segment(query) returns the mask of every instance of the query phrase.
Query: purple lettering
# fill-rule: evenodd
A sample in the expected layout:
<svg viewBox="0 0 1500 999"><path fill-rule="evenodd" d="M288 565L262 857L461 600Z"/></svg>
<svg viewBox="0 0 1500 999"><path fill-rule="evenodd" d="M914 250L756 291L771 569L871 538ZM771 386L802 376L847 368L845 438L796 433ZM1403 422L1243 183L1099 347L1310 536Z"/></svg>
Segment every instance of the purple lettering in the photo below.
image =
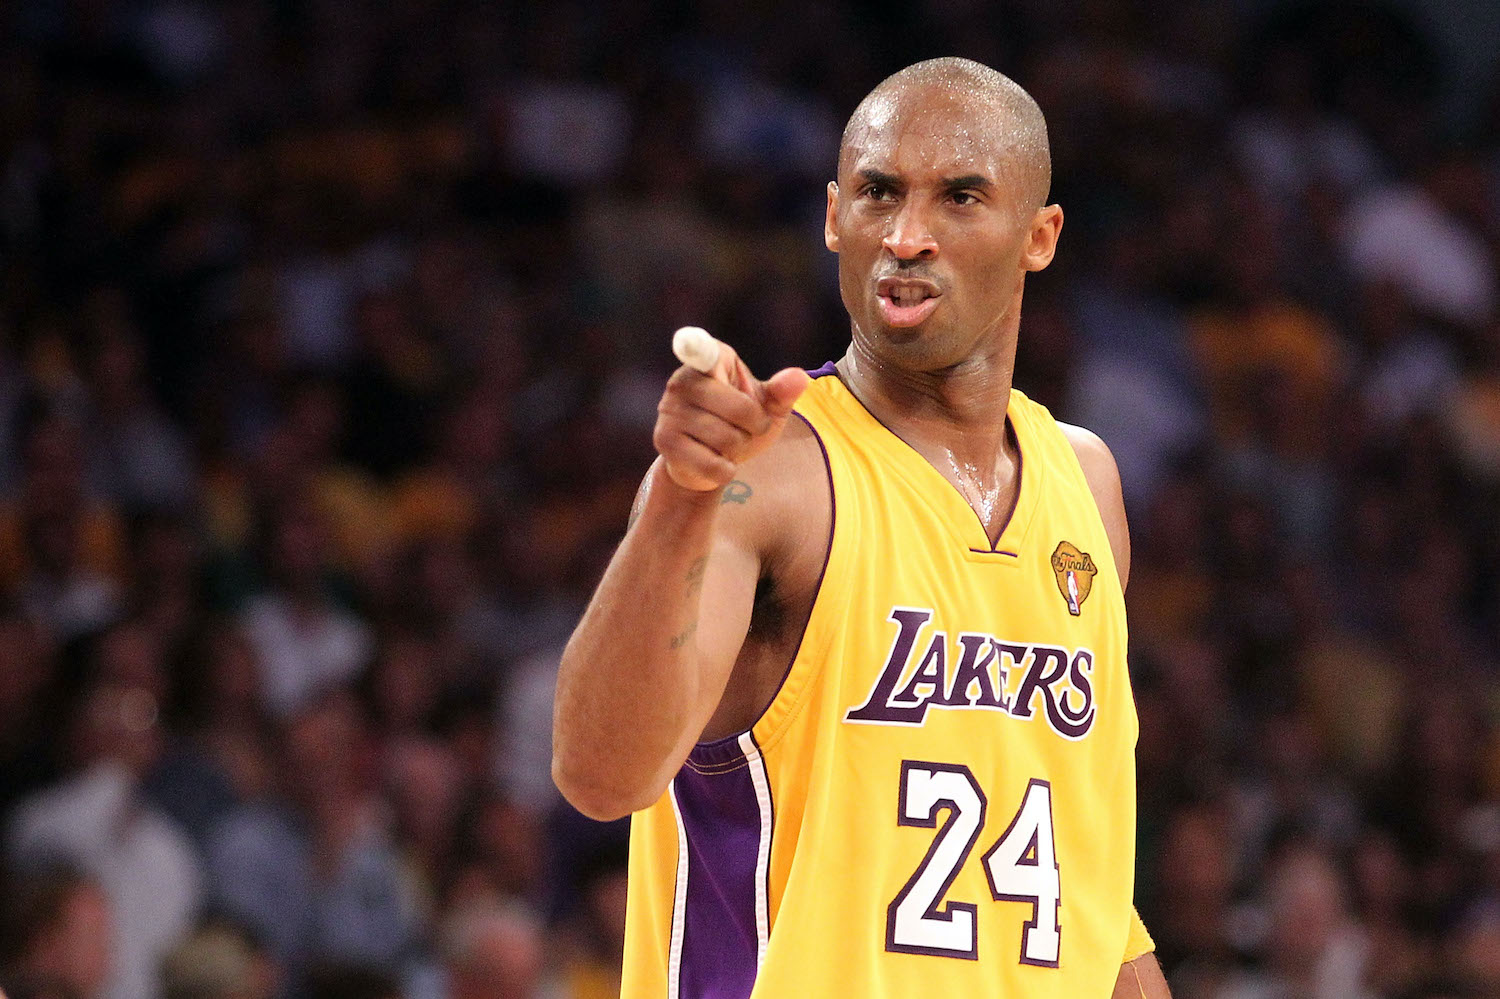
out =
<svg viewBox="0 0 1500 999"><path fill-rule="evenodd" d="M932 617L934 612L924 609L894 608L889 619L898 624L898 632L893 642L885 665L865 702L847 711L845 721L921 725L928 706L926 701L910 705L895 705L890 702L891 695L909 659L918 634Z"/></svg>
<svg viewBox="0 0 1500 999"><path fill-rule="evenodd" d="M917 670L909 681L895 697L893 703L898 704L914 704L920 701L931 700L942 695L946 673L946 649L947 637L944 632L938 630L934 634ZM917 693L917 687L922 684L930 685L931 689L925 695Z"/></svg>
<svg viewBox="0 0 1500 999"><path fill-rule="evenodd" d="M948 632L934 629L920 651L917 642L936 615L932 609L895 607L888 618L898 626L885 661L864 702L845 711L845 722L920 726L925 723L928 708L998 710L1018 719L1032 719L1037 713L1036 699L1040 695L1042 712L1049 727L1063 738L1076 740L1087 735L1098 717L1092 682L1095 654L1085 647L1072 651L1061 647L1007 643L985 633L959 632L953 670L949 671ZM1007 695L1011 675L1020 670L1023 674L1013 698Z"/></svg>
<svg viewBox="0 0 1500 999"><path fill-rule="evenodd" d="M1071 706L1069 693L1065 691L1056 696L1055 713L1052 692L1047 695L1048 720L1059 733L1070 738L1077 738L1087 733L1092 725L1096 712L1093 701L1091 685L1087 677L1093 666L1093 655L1086 649L1080 649L1074 654L1069 671L1072 688L1080 695L1082 703L1075 711Z"/></svg>
<svg viewBox="0 0 1500 999"><path fill-rule="evenodd" d="M1020 718L1032 718L1032 702L1037 692L1041 690L1050 717L1053 710L1050 686L1066 674L1068 666L1068 657L1065 650L1046 646L1036 646L1033 651L1034 657L1018 691L1011 708L1012 716Z"/></svg>
<svg viewBox="0 0 1500 999"><path fill-rule="evenodd" d="M964 632L958 639L963 651L952 682L945 694L934 698L934 704L945 706L968 706L1007 709L1004 697L1004 668L1000 670L1002 679L998 692L990 677L989 666L1000 658L997 644L989 636ZM977 694L970 696L969 689L977 684Z"/></svg>
<svg viewBox="0 0 1500 999"><path fill-rule="evenodd" d="M1014 668L1020 669L1030 651L1028 646L1007 643L991 638L991 642L999 657L997 665L998 682L1004 706L1014 714L1014 702L1005 700L1004 692L1009 686L1010 670L1006 667L1005 663L1008 658Z"/></svg>

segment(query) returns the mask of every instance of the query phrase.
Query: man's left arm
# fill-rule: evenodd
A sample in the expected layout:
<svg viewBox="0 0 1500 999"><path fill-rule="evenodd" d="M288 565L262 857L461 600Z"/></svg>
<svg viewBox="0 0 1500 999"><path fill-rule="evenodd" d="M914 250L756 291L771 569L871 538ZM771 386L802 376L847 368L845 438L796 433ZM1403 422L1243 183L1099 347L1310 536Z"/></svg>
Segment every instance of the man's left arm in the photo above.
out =
<svg viewBox="0 0 1500 999"><path fill-rule="evenodd" d="M1148 952L1123 965L1110 999L1172 999L1168 986L1153 952Z"/></svg>
<svg viewBox="0 0 1500 999"><path fill-rule="evenodd" d="M1074 449L1107 533L1113 558L1116 564L1122 591L1127 587L1130 573L1131 547L1119 472L1112 454L1102 440L1090 430L1059 422L1059 427Z"/></svg>
<svg viewBox="0 0 1500 999"><path fill-rule="evenodd" d="M1112 995L1111 999L1171 999L1167 984L1154 953L1155 944L1136 910L1132 907L1129 932L1123 962Z"/></svg>
<svg viewBox="0 0 1500 999"><path fill-rule="evenodd" d="M1104 524L1118 572L1122 591L1128 584L1131 556L1129 535L1118 468L1108 448L1098 436L1088 430L1060 423L1060 427L1075 451ZM1111 999L1170 999L1170 992L1154 953L1154 944L1138 914L1132 906L1129 935L1121 969Z"/></svg>

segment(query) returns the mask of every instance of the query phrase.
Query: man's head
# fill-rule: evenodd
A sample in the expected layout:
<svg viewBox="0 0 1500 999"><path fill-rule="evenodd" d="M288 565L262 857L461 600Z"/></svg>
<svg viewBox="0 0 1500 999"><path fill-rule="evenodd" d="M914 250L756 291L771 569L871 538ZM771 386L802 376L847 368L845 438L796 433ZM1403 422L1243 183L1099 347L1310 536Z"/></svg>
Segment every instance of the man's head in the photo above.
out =
<svg viewBox="0 0 1500 999"><path fill-rule="evenodd" d="M884 80L859 104L846 127L840 151L837 182L829 184L825 239L829 249L840 254L840 287L857 343L875 354L926 371L950 366L989 348L1011 349L1024 272L1043 269L1051 260L1062 221L1061 208L1044 204L1050 185L1050 161L1045 122L1035 102L1022 88L1000 73L967 59L945 58L915 64ZM1010 337L994 337L998 329L1010 329Z"/></svg>
<svg viewBox="0 0 1500 999"><path fill-rule="evenodd" d="M9 893L0 910L0 962L7 973L6 986L14 988L13 982L26 981L40 994L95 996L101 991L110 973L114 931L109 899L93 878L66 866L51 866L25 874L9 886Z"/></svg>
<svg viewBox="0 0 1500 999"><path fill-rule="evenodd" d="M162 962L162 992L165 999L269 999L275 992L276 970L269 956L249 938L245 932L232 925L216 922L209 922L191 931L168 952Z"/></svg>
<svg viewBox="0 0 1500 999"><path fill-rule="evenodd" d="M456 999L520 999L534 994L542 972L545 948L540 925L530 911L513 903L494 903L460 911L449 922L445 929L445 965L449 974L451 995Z"/></svg>

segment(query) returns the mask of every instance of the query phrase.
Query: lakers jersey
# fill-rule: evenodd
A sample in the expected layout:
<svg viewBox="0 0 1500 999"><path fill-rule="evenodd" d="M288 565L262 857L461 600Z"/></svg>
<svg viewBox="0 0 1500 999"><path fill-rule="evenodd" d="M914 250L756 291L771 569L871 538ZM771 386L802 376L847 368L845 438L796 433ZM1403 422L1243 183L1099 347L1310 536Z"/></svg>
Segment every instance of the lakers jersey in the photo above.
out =
<svg viewBox="0 0 1500 999"><path fill-rule="evenodd" d="M1033 999L1106 999L1127 953L1134 869L1136 719L1127 673L1124 598L1104 526L1073 450L1046 409L1013 390L1007 414L1020 450L1018 498L1008 523L994 545L968 503L938 471L867 412L828 367L813 381L796 407L823 445L832 489L833 525L826 569L798 652L778 694L749 732L696 747L659 801L633 816L622 996L679 999L804 996L825 997L997 996Z"/></svg>

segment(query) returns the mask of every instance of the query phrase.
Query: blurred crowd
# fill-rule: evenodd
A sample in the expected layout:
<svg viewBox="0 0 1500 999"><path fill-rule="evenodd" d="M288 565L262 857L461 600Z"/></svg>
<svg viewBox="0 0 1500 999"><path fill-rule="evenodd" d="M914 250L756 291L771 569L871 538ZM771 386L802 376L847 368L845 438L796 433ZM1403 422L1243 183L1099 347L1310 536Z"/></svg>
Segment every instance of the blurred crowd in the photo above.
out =
<svg viewBox="0 0 1500 999"><path fill-rule="evenodd" d="M1138 903L1182 999L1453 999L1500 995L1500 90L1460 93L1433 37L1383 6L1105 0L461 3L457 0L17 0L0 8L0 980L12 999L593 999L616 991L624 900L624 824L594 825L562 805L549 778L552 685L559 651L626 521L677 325L702 324L737 346L756 372L836 358L848 333L820 223L843 118L881 76L923 56L967 54L1016 76L1046 111L1066 226L1056 264L1029 281L1016 383L1060 416L1098 430L1118 456L1133 525L1132 668L1141 723Z"/></svg>

